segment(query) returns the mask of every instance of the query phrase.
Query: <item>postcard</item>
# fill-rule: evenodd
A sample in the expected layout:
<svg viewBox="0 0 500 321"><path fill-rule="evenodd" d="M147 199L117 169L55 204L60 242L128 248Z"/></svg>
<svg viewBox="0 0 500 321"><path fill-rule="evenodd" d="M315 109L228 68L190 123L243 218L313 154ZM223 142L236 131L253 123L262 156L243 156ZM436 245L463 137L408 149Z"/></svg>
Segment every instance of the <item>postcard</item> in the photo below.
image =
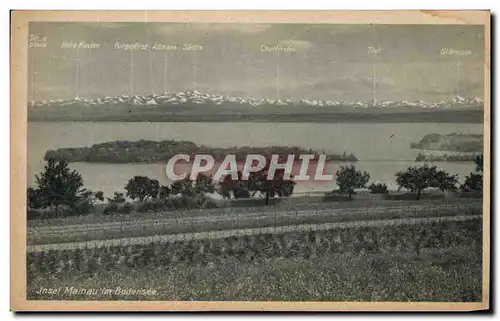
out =
<svg viewBox="0 0 500 321"><path fill-rule="evenodd" d="M483 11L11 11L11 309L15 311L469 311L490 309L490 12Z"/></svg>

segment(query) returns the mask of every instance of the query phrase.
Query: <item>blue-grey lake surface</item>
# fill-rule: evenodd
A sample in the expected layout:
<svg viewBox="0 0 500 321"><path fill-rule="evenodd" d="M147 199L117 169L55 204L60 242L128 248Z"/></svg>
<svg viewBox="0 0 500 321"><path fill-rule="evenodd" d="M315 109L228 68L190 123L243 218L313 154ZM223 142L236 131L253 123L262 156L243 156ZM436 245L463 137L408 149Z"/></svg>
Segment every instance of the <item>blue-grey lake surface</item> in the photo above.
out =
<svg viewBox="0 0 500 321"><path fill-rule="evenodd" d="M410 143L419 141L424 135L434 133L442 134L459 133L483 134L483 125L474 123L343 123L203 123L95 122L28 122L28 185L34 185L35 175L43 169L44 163L43 157L47 150L65 147L82 147L104 142L118 140L168 140L189 140L199 144L216 147L247 146L270 146L275 145L304 147L327 152L353 153L358 157L357 167L370 173L371 181L384 182L392 189L397 189L394 173L411 165L419 151L410 149ZM164 184L168 183L162 164L113 164L91 163L72 163L71 167L79 171L83 176L86 188L93 190L102 190L106 196L110 196L116 191L123 192L123 188L128 180L135 175L143 175L157 178ZM335 181L318 183L301 181L296 185L295 194L328 191L336 187ZM445 162L436 164L453 174L458 174L461 181L475 168L472 162ZM326 173L334 173L341 163L337 162L329 162L326 169Z"/></svg>

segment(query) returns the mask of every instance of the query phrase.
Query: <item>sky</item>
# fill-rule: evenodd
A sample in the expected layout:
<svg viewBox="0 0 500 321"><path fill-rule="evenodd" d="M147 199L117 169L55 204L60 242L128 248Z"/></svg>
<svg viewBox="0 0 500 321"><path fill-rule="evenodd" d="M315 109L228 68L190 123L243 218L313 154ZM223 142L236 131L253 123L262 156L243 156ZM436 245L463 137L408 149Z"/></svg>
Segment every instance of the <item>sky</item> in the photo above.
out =
<svg viewBox="0 0 500 321"><path fill-rule="evenodd" d="M147 95L190 90L234 96L278 99L318 99L338 101L383 100L411 100L438 101L458 95L484 97L484 31L482 26L434 25L343 25L333 24L173 23L140 22L128 23L84 22L31 22L28 42L31 46L28 57L28 100L68 99L78 96L93 98L126 94ZM444 48L464 51L466 55L461 56L440 54ZM154 43L172 47L177 46L176 50L153 49ZM279 53L266 50L277 46L290 49ZM137 44L134 50L127 50L123 45ZM378 48L376 52L369 52L369 47ZM203 50L183 50L189 47Z"/></svg>

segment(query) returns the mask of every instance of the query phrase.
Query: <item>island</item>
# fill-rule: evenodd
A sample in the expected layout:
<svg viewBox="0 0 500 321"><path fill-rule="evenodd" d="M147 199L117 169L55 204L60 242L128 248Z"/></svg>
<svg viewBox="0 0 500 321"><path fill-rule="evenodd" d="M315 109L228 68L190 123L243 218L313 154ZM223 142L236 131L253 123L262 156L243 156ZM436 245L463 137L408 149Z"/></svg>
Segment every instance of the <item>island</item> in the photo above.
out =
<svg viewBox="0 0 500 321"><path fill-rule="evenodd" d="M48 150L45 155L44 160L52 159L70 162L113 163L159 163L166 162L173 156L177 154L189 154L192 158L196 154L207 154L213 156L216 162L221 161L229 154L235 154L236 160L244 162L248 154L253 154L266 155L277 154L286 159L287 156L293 154L298 161L301 154L310 154L315 155L315 160L319 159L319 154L326 154L326 161L334 161L355 162L358 160L355 155L344 152L339 154L331 153L298 147L271 146L267 147L260 147L238 146L226 148L220 148L198 145L190 141L165 140L161 141L143 140L136 141L114 141L97 144L95 144L90 147L66 148L61 148L54 150Z"/></svg>
<svg viewBox="0 0 500 321"><path fill-rule="evenodd" d="M409 144L412 149L444 151L466 153L479 153L483 151L483 135L477 134L461 134L453 133L447 135L433 134L429 134L423 137L419 142Z"/></svg>

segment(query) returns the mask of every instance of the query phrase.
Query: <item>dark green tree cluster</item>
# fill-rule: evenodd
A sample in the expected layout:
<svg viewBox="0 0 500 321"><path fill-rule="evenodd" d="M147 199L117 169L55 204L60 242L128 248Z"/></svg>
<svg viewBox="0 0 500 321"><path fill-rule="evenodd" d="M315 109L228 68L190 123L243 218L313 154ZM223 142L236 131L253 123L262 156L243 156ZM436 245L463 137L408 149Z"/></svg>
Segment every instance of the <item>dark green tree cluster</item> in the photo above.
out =
<svg viewBox="0 0 500 321"><path fill-rule="evenodd" d="M355 189L364 188L368 182L370 178L370 174L365 171L362 172L356 169L355 165L348 165L346 166L341 166L340 169L336 173L336 180L339 187L341 193L347 193L350 199L352 199L352 195L355 193Z"/></svg>
<svg viewBox="0 0 500 321"><path fill-rule="evenodd" d="M158 180L143 176L135 176L129 180L125 186L126 194L115 192L115 198L109 199L104 211L105 214L120 213L129 213L134 210L140 212L157 211L161 211L169 209L204 208L216 206L214 202L208 195L215 192L215 185L210 176L199 174L195 180L192 180L188 177L185 179L173 182L170 186L160 185ZM125 196L135 203L127 202Z"/></svg>
<svg viewBox="0 0 500 321"><path fill-rule="evenodd" d="M145 176L135 176L129 180L125 187L126 192L126 196L133 200L137 199L140 203L146 201L149 199L157 199L160 189L159 181L155 179L151 179Z"/></svg>
<svg viewBox="0 0 500 321"><path fill-rule="evenodd" d="M453 191L457 191L458 175L451 175L447 172L429 164L425 164L420 166L411 166L405 170L396 173L396 182L400 189L405 189L415 193L416 200L420 199L423 191L427 188L437 188L443 191L448 190ZM355 192L355 189L365 188L370 178L369 173L360 171L353 165L343 166L336 172L336 179L341 193L349 194L350 199ZM482 190L482 167L483 161L482 156L475 159L477 173L471 173L460 187L461 191ZM388 194L387 184L373 183L367 187L371 193L380 194Z"/></svg>
<svg viewBox="0 0 500 321"><path fill-rule="evenodd" d="M53 209L53 216L60 216L60 212L61 208L69 209L68 212L74 215L87 213L97 200L104 201L104 196L101 191L95 192L90 191L83 188L84 184L82 176L75 170L70 170L67 162L63 161L57 161L53 159L49 159L46 164L43 171L38 175L36 175L36 183L35 187L29 187L27 191L27 200L28 214L30 210Z"/></svg>
<svg viewBox="0 0 500 321"><path fill-rule="evenodd" d="M280 197L288 197L292 195L296 183L293 179L293 174L289 177L285 177L285 170L280 168L275 170L274 175L270 177L270 161L266 161L266 166L258 171L249 173L249 176L247 180L242 180L242 171L237 171L238 179L234 180L231 175L227 175L222 178L218 185L218 191L221 196L225 198L246 198L257 195L265 197L265 204L268 205L271 198L279 196Z"/></svg>
<svg viewBox="0 0 500 321"><path fill-rule="evenodd" d="M479 192L483 192L483 155L481 155L476 157L475 162L476 167L475 172L471 172L466 178L464 183L460 187L461 191L466 192L472 192L474 191Z"/></svg>
<svg viewBox="0 0 500 321"><path fill-rule="evenodd" d="M438 188L443 191L446 190L456 190L456 185L458 181L457 175L451 175L444 170L440 170L435 166L425 164L421 166L410 166L406 171L396 172L396 181L400 189L403 188L416 193L416 199L419 200L421 196L422 191L427 188Z"/></svg>
<svg viewBox="0 0 500 321"><path fill-rule="evenodd" d="M223 198L228 199L232 198L236 199L243 198L249 198L251 195L250 188L248 180L242 180L242 171L237 171L238 179L234 180L232 176L228 174L223 177L222 178L218 185L218 192Z"/></svg>
<svg viewBox="0 0 500 321"><path fill-rule="evenodd" d="M241 171L237 171L238 179L233 179L231 175L226 175L218 182L214 182L212 177L200 173L193 181L189 177L174 182L169 186L161 185L158 180L142 176L135 176L129 180L125 186L126 193L115 192L113 198L106 198L108 202L108 213L132 211L135 207L127 201L127 197L139 204L153 204L155 209L160 210L170 201L172 208L206 207L215 205L209 194L218 193L224 198L249 198L257 195L265 198L265 204L268 205L271 197L291 197L296 183L292 176L286 178L284 169L277 169L272 177L268 179L270 161L262 170L250 173L248 180L243 180ZM33 218L45 211L51 213L50 217L85 214L91 212L96 202L105 200L102 191L93 192L84 188L83 178L76 170L70 170L67 162L49 159L41 173L36 176L36 186L27 188L27 198L28 218ZM437 188L443 191L448 190L457 191L458 175L452 175L429 164L418 166L410 166L407 170L396 173L396 182L400 189L405 189L415 193L416 199L420 199L423 190L427 188ZM359 170L353 165L342 165L336 173L336 179L340 192L348 195L351 200L357 189L366 188L371 176L368 172ZM468 176L460 187L461 192L483 191L483 155L475 159L476 171ZM373 183L368 187L372 193L388 194L387 185ZM148 206L143 207L148 211ZM63 214L61 208L65 209Z"/></svg>
<svg viewBox="0 0 500 321"><path fill-rule="evenodd" d="M211 177L207 175L201 173L197 175L196 180L191 180L189 176L182 180L175 181L171 186L170 191L172 195L179 195L185 197L194 197L200 195L212 194L216 192L216 185Z"/></svg>

